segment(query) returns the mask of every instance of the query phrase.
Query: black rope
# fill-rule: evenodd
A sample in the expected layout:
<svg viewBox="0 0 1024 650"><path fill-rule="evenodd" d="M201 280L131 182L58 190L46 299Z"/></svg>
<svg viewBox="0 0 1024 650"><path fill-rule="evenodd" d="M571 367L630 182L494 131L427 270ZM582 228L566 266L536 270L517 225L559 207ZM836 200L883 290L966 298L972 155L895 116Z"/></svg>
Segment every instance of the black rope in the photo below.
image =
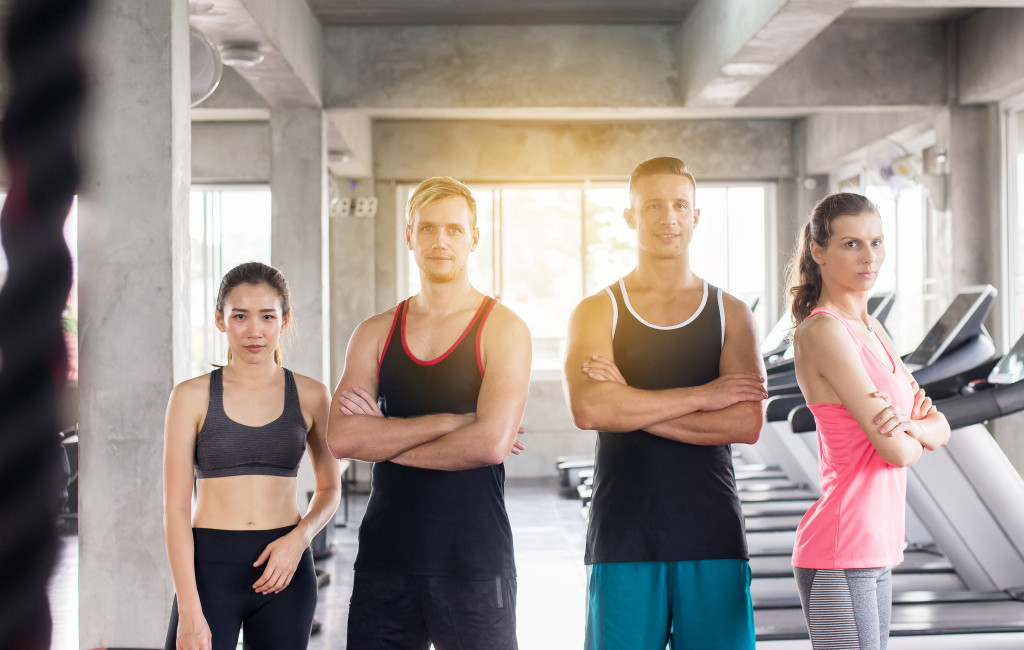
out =
<svg viewBox="0 0 1024 650"><path fill-rule="evenodd" d="M60 320L72 283L72 261L62 233L78 184L78 169L74 145L85 85L80 50L90 0L14 0L4 34L11 92L2 123L2 145L11 185L0 218L0 237L8 262L8 273L0 293L0 650L41 650L50 646L51 619L45 590L58 550L57 523L61 474L56 402L67 373L67 355Z"/></svg>

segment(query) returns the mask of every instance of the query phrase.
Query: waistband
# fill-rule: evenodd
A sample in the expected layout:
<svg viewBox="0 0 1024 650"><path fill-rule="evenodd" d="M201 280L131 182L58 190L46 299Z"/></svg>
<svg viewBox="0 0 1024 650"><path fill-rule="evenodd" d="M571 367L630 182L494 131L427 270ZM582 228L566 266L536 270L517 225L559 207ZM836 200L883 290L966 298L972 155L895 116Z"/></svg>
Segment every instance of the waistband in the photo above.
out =
<svg viewBox="0 0 1024 650"><path fill-rule="evenodd" d="M268 544L292 531L296 526L292 525L280 528L259 530L230 530L203 528L192 528L195 560L243 564L253 564Z"/></svg>

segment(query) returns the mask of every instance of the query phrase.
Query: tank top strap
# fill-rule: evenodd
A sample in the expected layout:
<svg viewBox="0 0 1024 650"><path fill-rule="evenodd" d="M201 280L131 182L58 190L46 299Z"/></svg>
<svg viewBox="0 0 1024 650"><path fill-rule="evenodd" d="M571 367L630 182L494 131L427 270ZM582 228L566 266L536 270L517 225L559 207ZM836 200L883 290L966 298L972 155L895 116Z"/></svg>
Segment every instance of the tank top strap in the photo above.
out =
<svg viewBox="0 0 1024 650"><path fill-rule="evenodd" d="M397 329L399 336L399 341L402 341L402 331L404 320L403 314L409 299L405 299L396 306L395 312L390 329L384 343L378 362L378 370L377 374L378 386L380 383L381 366L383 366L384 361L393 340Z"/></svg>
<svg viewBox="0 0 1024 650"><path fill-rule="evenodd" d="M474 343L475 356L479 372L482 378L484 371L481 350L481 338L485 322L497 301L492 297L486 296L475 317L470 330L471 339Z"/></svg>
<svg viewBox="0 0 1024 650"><path fill-rule="evenodd" d="M303 422L305 428L305 420L303 416L297 386L293 372L285 367L285 412L289 412Z"/></svg>
<svg viewBox="0 0 1024 650"><path fill-rule="evenodd" d="M223 383L222 376L223 368L218 367L211 371L210 376L208 417L210 412L215 412L219 414L224 412L223 405Z"/></svg>
<svg viewBox="0 0 1024 650"><path fill-rule="evenodd" d="M857 342L860 347L864 347L864 343L861 339L854 331L846 319L833 310L823 307L817 307L806 317L809 318L817 314L822 313L829 315L836 319L843 324L852 338Z"/></svg>

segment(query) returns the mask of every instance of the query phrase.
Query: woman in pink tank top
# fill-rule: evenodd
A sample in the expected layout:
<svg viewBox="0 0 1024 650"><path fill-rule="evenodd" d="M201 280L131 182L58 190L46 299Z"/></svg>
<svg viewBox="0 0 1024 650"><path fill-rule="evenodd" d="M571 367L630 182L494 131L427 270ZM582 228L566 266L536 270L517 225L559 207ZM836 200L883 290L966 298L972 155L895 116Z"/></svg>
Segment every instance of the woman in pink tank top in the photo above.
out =
<svg viewBox="0 0 1024 650"><path fill-rule="evenodd" d="M945 445L950 435L949 425L904 366L882 326L867 313L867 300L885 256L881 219L875 205L859 194L837 193L819 201L802 232L799 250L792 264L790 287L797 381L817 424L820 480L823 496L809 509L798 527L792 560L813 647L883 649L887 646L891 602L891 567L903 561L906 485L906 469L925 451Z"/></svg>

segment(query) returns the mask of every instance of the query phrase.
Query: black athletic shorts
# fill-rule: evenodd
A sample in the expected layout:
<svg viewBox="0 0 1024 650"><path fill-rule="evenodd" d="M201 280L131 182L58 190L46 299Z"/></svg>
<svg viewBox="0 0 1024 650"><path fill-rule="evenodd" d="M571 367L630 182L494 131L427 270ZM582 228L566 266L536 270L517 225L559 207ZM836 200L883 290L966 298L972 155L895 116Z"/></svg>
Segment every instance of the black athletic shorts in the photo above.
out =
<svg viewBox="0 0 1024 650"><path fill-rule="evenodd" d="M485 580L469 580L445 577L394 575L356 570L349 612L347 649L352 650L374 650L379 649L426 650L432 642L436 650L517 650L515 609L516 581L514 576L498 576Z"/></svg>
<svg viewBox="0 0 1024 650"><path fill-rule="evenodd" d="M303 650L307 647L317 598L317 583L310 548L305 550L288 587L276 594L257 594L252 586L264 572L266 565L252 566L269 543L291 531L294 526L276 529L252 531L219 530L199 528L193 529L196 581L204 616L211 630L213 650L235 650L241 628L244 634L244 649L249 650ZM178 621L177 601L175 597L165 643L165 650L175 650Z"/></svg>

